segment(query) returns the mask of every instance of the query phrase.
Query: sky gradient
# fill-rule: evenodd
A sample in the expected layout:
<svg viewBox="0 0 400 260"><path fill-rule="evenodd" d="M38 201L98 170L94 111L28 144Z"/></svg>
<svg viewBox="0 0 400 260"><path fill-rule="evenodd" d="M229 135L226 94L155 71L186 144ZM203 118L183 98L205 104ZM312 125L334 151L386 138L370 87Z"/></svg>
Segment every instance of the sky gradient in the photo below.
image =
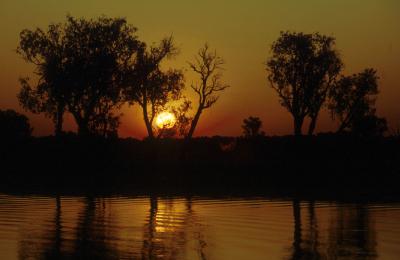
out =
<svg viewBox="0 0 400 260"><path fill-rule="evenodd" d="M204 112L199 122L195 135L240 135L242 120L249 115L262 118L264 131L269 135L291 134L293 130L291 115L279 103L278 98L267 81L264 63L270 54L269 50L272 43L278 37L280 32L286 30L309 33L318 32L336 37L337 47L345 65L344 74L356 73L368 67L376 68L380 77L380 92L377 103L377 114L388 119L390 128L400 127L400 88L398 82L400 75L400 0L314 0L300 1L294 0L278 1L256 0L240 1L236 0L170 1L155 0L151 1L115 0L58 1L54 0L0 0L0 27L2 34L0 45L0 109L11 108L28 115L34 128L34 135L44 135L53 134L52 120L25 112L20 108L16 96L20 87L18 81L19 77L32 75L34 67L26 63L15 52L19 39L19 32L24 29L46 28L50 23L64 22L67 14L77 17L93 18L104 14L110 17L126 17L129 23L137 27L139 38L147 42L155 42L172 33L181 54L167 64L172 67L188 70L187 61L191 60L202 45L207 41L226 61L224 79L231 87L224 92L215 106ZM119 132L120 136L142 138L145 134L145 128L139 108L136 104L132 107L124 106ZM336 125L330 118L328 113L324 110L317 126L317 132L334 130ZM77 129L70 115L66 117L65 130ZM187 70L186 81L189 90L190 83L197 79ZM195 97L189 93L188 97Z"/></svg>

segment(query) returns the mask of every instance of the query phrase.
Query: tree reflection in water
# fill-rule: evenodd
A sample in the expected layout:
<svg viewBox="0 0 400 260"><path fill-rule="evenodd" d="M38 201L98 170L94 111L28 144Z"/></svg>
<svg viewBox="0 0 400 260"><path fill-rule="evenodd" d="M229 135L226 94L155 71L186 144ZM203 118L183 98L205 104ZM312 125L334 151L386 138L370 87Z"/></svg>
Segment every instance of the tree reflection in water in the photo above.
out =
<svg viewBox="0 0 400 260"><path fill-rule="evenodd" d="M81 259L119 259L119 252L112 242L112 238L116 236L111 228L107 225L106 206L104 198L94 198L90 196L86 198L84 212L77 228L76 243L76 249L74 253L74 258Z"/></svg>
<svg viewBox="0 0 400 260"><path fill-rule="evenodd" d="M377 257L376 248L376 239L373 226L369 216L369 211L366 205L360 204L354 207L340 206L336 209L336 216L333 217L328 230L327 243L320 243L319 230L315 208L315 201L308 201L308 221L302 221L302 203L298 200L293 200L292 204L293 210L293 223L294 221L292 252L289 258L294 260L303 259L361 259L374 259Z"/></svg>
<svg viewBox="0 0 400 260"><path fill-rule="evenodd" d="M369 216L370 214L368 207L364 204L356 204L358 205L340 206L338 207L336 224L332 223L329 233L330 233L329 246L328 250L329 254L337 258L354 259L373 259L377 257L375 228L373 227L373 223Z"/></svg>
<svg viewBox="0 0 400 260"><path fill-rule="evenodd" d="M20 243L19 250L19 258L22 259L62 259L66 257L63 253L61 249L62 245L62 225L61 221L62 213L61 209L62 205L61 202L61 198L58 194L54 199L55 202L53 219L48 222L52 224L49 229L47 233L32 232L26 232L24 237ZM31 236L36 237L36 241L32 241L28 239ZM41 243L38 241L49 241L49 243Z"/></svg>
<svg viewBox="0 0 400 260"><path fill-rule="evenodd" d="M48 255L47 255L49 259L56 259L61 258L61 240L62 242L61 233L61 213L62 215L61 208L61 199L59 195L57 195L56 198L55 216L54 219L54 242Z"/></svg>
<svg viewBox="0 0 400 260"><path fill-rule="evenodd" d="M217 216L224 209L210 204L205 204L189 196L184 198L163 198L155 196L139 200L86 197L69 204L60 197L48 198L49 204L37 210L43 214L34 218L39 222L24 228L19 244L19 258L24 259L28 258L41 259L118 259L122 258L137 259L209 259L219 246L237 250L229 244L214 244L226 235L213 231L213 227L207 219ZM322 208L314 201L293 200L285 212L287 219L283 218L281 223L292 220L294 228L287 231L292 232L292 238L284 242L290 250L283 252L282 258L291 259L375 259L377 255L377 240L374 222L367 204L352 204L334 203ZM233 234L246 231L248 227L244 225L234 232L227 230ZM238 216L227 221L237 221L240 226L242 219ZM267 204L256 204L267 210L271 210ZM266 231L274 229L266 225ZM262 237L256 237L256 243ZM248 251L249 259L252 251ZM261 225L256 228L265 228ZM245 214L251 214L251 210Z"/></svg>
<svg viewBox="0 0 400 260"><path fill-rule="evenodd" d="M308 222L304 229L302 227L301 212L301 204L299 200L293 200L293 212L294 224L293 247L293 251L291 259L321 259L321 255L318 250L319 243L318 230L317 220L315 210L315 202L313 201L308 202ZM303 231L306 231L306 234L303 234Z"/></svg>
<svg viewBox="0 0 400 260"><path fill-rule="evenodd" d="M198 242L197 250L200 259L207 259L205 250L207 245L205 241L205 237L202 233L201 224L196 222L196 216L192 206L192 198L187 196L185 206L183 209L176 208L176 206L173 199L162 200L163 204L161 208L159 205L160 199L155 196L151 196L148 223L145 224L144 231L144 236L142 252L142 259L185 259L185 251L188 241L193 236Z"/></svg>

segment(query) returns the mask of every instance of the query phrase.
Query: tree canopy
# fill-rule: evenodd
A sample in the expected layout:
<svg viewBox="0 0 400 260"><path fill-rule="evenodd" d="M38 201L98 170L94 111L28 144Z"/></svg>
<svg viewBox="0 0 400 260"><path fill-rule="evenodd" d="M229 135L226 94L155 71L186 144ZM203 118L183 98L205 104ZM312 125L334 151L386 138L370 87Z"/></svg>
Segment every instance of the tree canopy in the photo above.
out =
<svg viewBox="0 0 400 260"><path fill-rule="evenodd" d="M261 132L262 125L262 121L257 117L253 117L251 116L243 120L243 124L242 127L243 131L243 135L248 138L253 138L258 136L262 136L265 134L262 130Z"/></svg>
<svg viewBox="0 0 400 260"><path fill-rule="evenodd" d="M378 89L378 81L377 70L369 68L359 73L348 76L343 76L336 82L335 86L331 89L329 94L330 98L330 102L329 106L333 119L338 119L340 124L337 132L342 132L346 130L361 134L376 135L380 135L387 130L386 120L378 117L375 115L376 111L375 106L376 97L379 92Z"/></svg>
<svg viewBox="0 0 400 260"><path fill-rule="evenodd" d="M31 136L32 129L26 116L19 113L13 110L9 109L7 110L0 110L0 138L15 139L22 139L27 138Z"/></svg>
<svg viewBox="0 0 400 260"><path fill-rule="evenodd" d="M229 86L222 81L225 60L206 44L199 50L193 61L188 62L189 68L200 80L190 85L198 100L193 117L188 115L193 103L184 96L185 84L183 70L163 68L164 62L179 53L172 36L164 38L157 44L149 45L136 36L137 29L122 18L108 18L104 16L94 19L75 18L67 15L65 23L50 24L46 30L38 28L33 30L26 29L21 32L17 52L27 62L35 66L33 78L24 77L20 78L21 89L18 95L19 102L24 109L34 113L42 113L53 120L56 135L62 133L64 113L71 113L76 122L79 136L98 135L106 137L116 136L120 121L120 108L124 103L140 105L149 138L168 136L184 136L188 139L192 138L203 111L213 106L218 100L222 92ZM375 69L367 69L360 73L349 76L338 76L344 66L335 47L335 38L317 33L309 34L293 32L281 32L280 37L271 45L271 55L266 62L269 84L277 92L280 103L293 115L294 135L301 135L304 121L309 118L308 134L313 135L320 111L326 105L331 112L333 119L338 119L340 123L338 132L349 131L363 135L379 135L388 129L386 120L376 116L375 101L378 91L378 77ZM152 124L159 113L168 109L175 114L176 124L167 131L158 131ZM248 117L242 126L245 136L260 135L261 119L254 117Z"/></svg>
<svg viewBox="0 0 400 260"><path fill-rule="evenodd" d="M21 89L18 95L19 101L23 108L34 113L43 113L54 121L55 129L55 134L58 135L62 132L63 116L66 108L67 99L67 81L65 67L66 56L65 35L63 25L59 24L51 24L45 32L41 29L32 30L23 30L20 34L20 42L17 51L26 61L35 65L35 73L39 79L35 85L31 86L29 78L20 78Z"/></svg>
<svg viewBox="0 0 400 260"><path fill-rule="evenodd" d="M170 69L166 71L161 70L161 63L165 60L176 55L178 50L174 45L172 36L164 39L158 45L148 46L142 41L135 59L128 65L123 93L125 101L131 104L138 103L142 109L143 116L149 138L154 138L153 122L157 114L164 109L168 102L179 99L184 88L183 79L184 81L183 73L179 70Z"/></svg>
<svg viewBox="0 0 400 260"><path fill-rule="evenodd" d="M310 34L286 32L281 32L280 37L271 46L272 55L267 61L268 79L273 89L277 92L280 99L280 103L292 114L294 121L294 131L295 135L302 135L302 127L305 117L310 116L311 122L309 129L309 134L313 133L319 112L326 99L327 94L335 79L342 67L342 63L335 49L335 39L318 33Z"/></svg>
<svg viewBox="0 0 400 260"><path fill-rule="evenodd" d="M29 62L34 64L39 78L38 84L32 88L26 80L21 80L22 88L19 97L23 107L34 112L45 112L59 123L66 108L73 116L78 126L78 131L81 135L115 133L118 122L118 115L113 115L113 110L122 104L121 93L121 82L124 77L124 67L136 53L139 47L139 42L136 35L136 28L128 24L124 18L113 18L101 17L97 19L77 19L71 16L67 16L67 21L63 24L50 25L47 32L37 29L33 31L25 30L20 33L21 40L17 51Z"/></svg>

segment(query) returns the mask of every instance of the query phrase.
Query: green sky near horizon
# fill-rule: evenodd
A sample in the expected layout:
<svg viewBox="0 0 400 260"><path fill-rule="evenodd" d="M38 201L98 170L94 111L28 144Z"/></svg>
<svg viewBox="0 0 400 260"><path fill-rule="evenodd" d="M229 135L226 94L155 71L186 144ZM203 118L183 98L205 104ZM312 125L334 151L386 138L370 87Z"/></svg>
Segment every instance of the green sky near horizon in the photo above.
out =
<svg viewBox="0 0 400 260"><path fill-rule="evenodd" d="M345 64L345 74L356 73L367 67L377 68L380 78L380 94L377 102L378 114L387 118L391 128L400 127L400 88L397 82L400 75L400 1L394 0L315 0L299 1L295 0L277 1L257 0L237 1L231 0L219 1L205 0L196 2L172 0L168 1L88 0L84 1L26 0L0 0L0 27L2 34L0 45L0 58L2 66L0 72L0 109L12 108L29 115L36 135L47 135L53 133L53 127L50 119L24 112L19 106L16 95L20 87L18 83L18 77L32 75L33 66L25 63L15 52L19 37L19 32L24 29L46 28L49 23L63 22L67 14L79 17L91 18L106 15L112 17L122 16L139 29L138 36L147 42L155 42L168 35L173 35L181 53L167 65L187 70L187 61L192 59L199 48L207 41L226 61L224 80L231 86L221 97L215 106L205 111L200 120L196 135L240 135L242 119L251 115L261 117L264 129L268 135L292 134L292 119L289 113L280 106L277 96L267 83L264 63L269 54L269 48L281 31L289 30L309 33L318 32L336 37L337 47ZM144 137L145 129L141 114L137 106L130 107L124 106L120 131L120 136ZM336 125L325 110L318 123L317 131L327 131L335 129ZM76 128L71 116L67 116L65 129L72 130ZM187 85L195 80L194 75L187 71L186 76Z"/></svg>

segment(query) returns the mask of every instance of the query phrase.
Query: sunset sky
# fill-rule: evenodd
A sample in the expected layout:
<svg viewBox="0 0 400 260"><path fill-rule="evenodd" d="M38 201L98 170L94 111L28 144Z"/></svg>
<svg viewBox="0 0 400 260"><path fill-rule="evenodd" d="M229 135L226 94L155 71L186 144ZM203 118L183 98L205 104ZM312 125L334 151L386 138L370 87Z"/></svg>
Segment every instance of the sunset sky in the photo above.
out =
<svg viewBox="0 0 400 260"><path fill-rule="evenodd" d="M309 33L318 32L336 37L337 47L345 64L345 74L356 73L367 67L377 68L380 78L380 93L377 104L378 114L388 119L390 128L400 127L400 87L398 80L400 73L400 1L396 0L288 0L282 1L260 0L205 0L201 1L149 0L73 0L67 1L45 0L0 0L0 29L2 34L0 44L0 109L11 108L28 115L34 128L34 135L47 135L53 133L53 126L50 119L24 112L19 106L16 95L20 87L18 81L19 77L32 75L34 68L14 52L18 44L20 31L24 29L46 28L50 23L64 22L67 14L77 17L94 18L104 14L110 17L126 17L129 23L137 27L139 38L147 42L153 42L172 34L182 53L167 65L188 71L187 61L191 60L202 45L207 41L226 61L224 79L231 87L224 92L216 105L202 115L195 135L240 135L242 120L250 115L261 117L266 135L279 135L292 133L292 119L289 113L279 105L277 96L267 82L264 62L270 55L269 50L272 43L279 35L280 31L288 30ZM142 138L145 134L145 128L138 106L129 107L125 105L119 132L120 136ZM333 130L336 126L325 110L318 124L316 132ZM76 127L71 117L67 115L66 130L74 130ZM186 72L186 82L189 91L189 84L196 79L193 74ZM189 93L188 97L195 97Z"/></svg>

